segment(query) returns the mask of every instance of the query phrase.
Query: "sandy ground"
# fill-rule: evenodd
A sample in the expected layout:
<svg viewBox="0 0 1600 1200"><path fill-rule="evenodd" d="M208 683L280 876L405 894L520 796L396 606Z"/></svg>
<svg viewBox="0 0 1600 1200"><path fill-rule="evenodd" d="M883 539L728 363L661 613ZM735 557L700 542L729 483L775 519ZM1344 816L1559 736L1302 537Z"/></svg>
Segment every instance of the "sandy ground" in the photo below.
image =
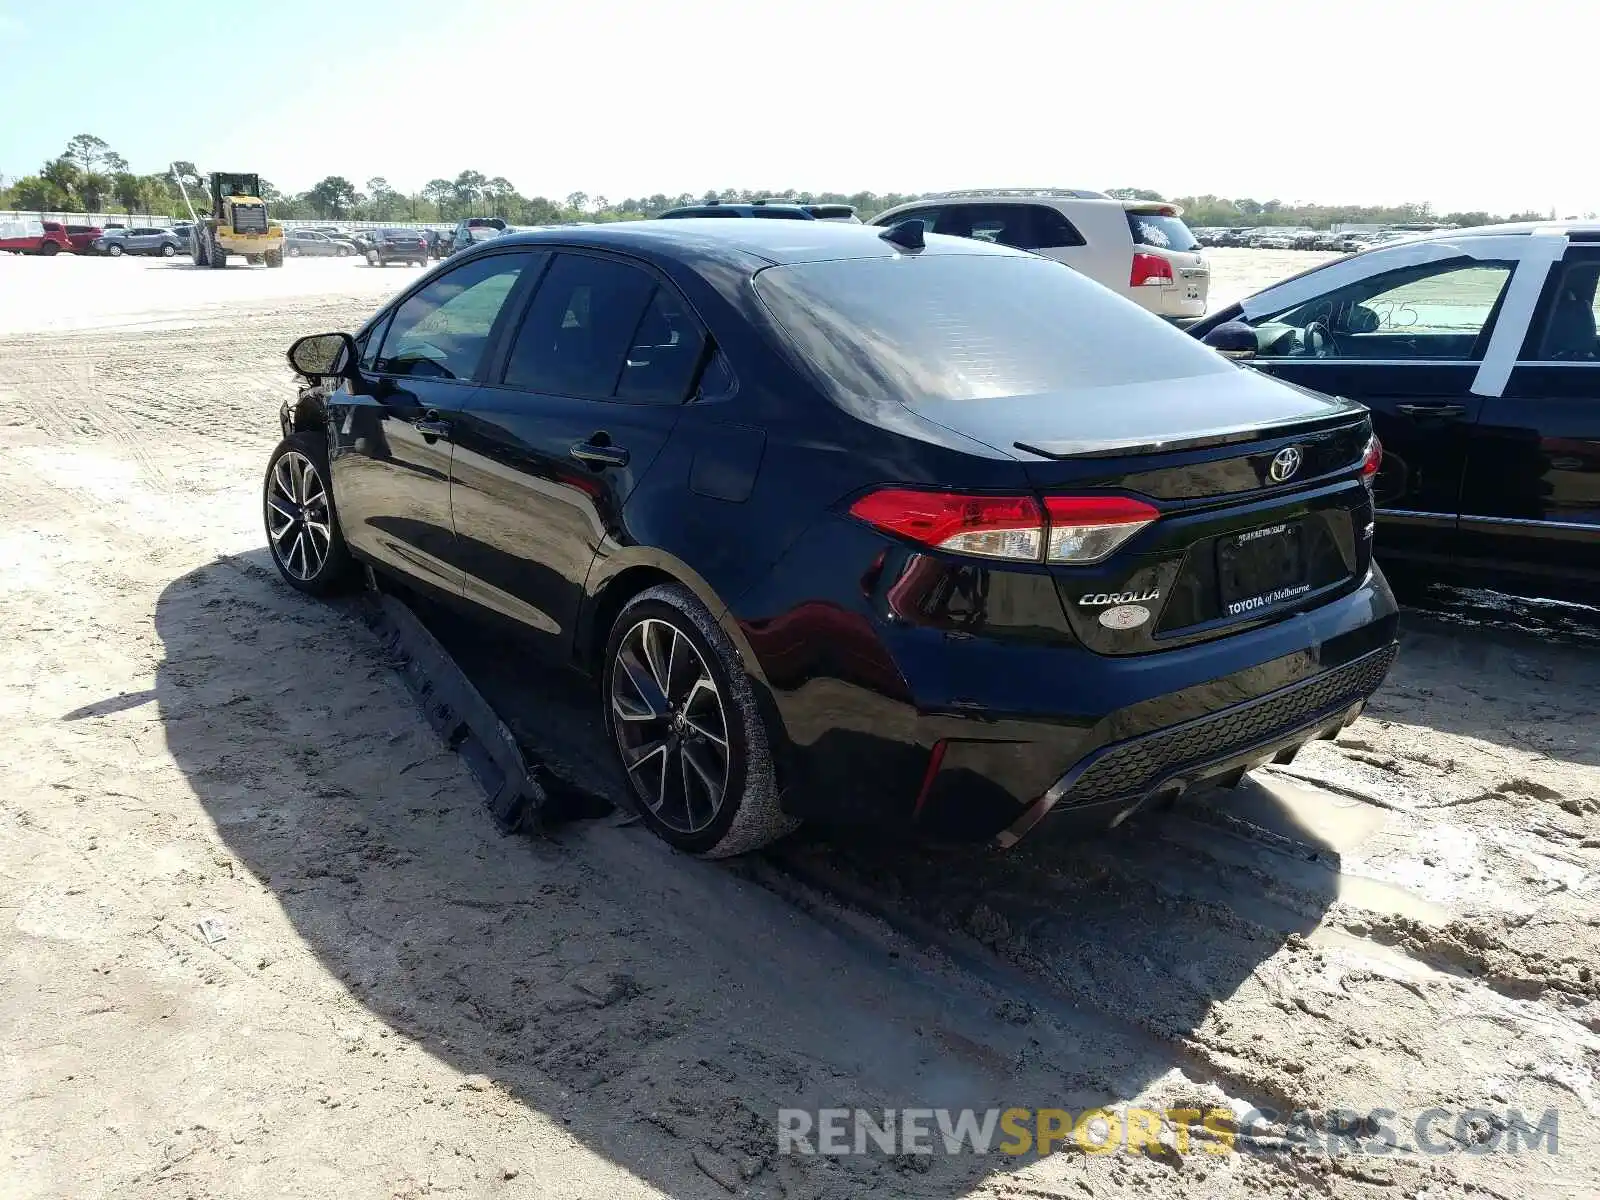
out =
<svg viewBox="0 0 1600 1200"><path fill-rule="evenodd" d="M289 378L281 352L296 334L350 326L414 272L330 261L217 274L161 262L0 259L0 619L8 633L0 674L0 1101L0 1197L829 1196L1581 1197L1600 1193L1600 835L1600 635L1571 611L1474 598L1408 619L1401 662L1367 715L1335 743L1091 843L1045 837L1006 857L864 843L811 830L775 854L718 866L682 859L615 815L535 838L495 836L471 777L436 743L354 605L316 605L280 585L262 546L257 490ZM1215 1140L1140 1154L787 1156L776 1153L776 1112L786 1106L1306 1110L1312 1131L1268 1120L1249 1153L1214 1154ZM462 637L459 652L534 755L591 791L614 787L585 690ZM1399 1148L1389 1154L1325 1154L1306 1144L1339 1108L1393 1110ZM1313 255L1218 251L1215 304L1309 264ZM1559 1115L1559 1151L1505 1152L1508 1110ZM1413 1137L1416 1117L1442 1108L1432 1154Z"/></svg>

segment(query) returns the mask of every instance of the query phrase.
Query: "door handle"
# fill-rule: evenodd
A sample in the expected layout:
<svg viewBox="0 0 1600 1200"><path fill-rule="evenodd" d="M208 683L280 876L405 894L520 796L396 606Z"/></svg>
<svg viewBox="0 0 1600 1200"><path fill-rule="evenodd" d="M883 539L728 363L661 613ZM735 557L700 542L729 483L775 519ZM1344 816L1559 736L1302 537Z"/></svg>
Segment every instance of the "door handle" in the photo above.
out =
<svg viewBox="0 0 1600 1200"><path fill-rule="evenodd" d="M570 449L571 457L598 469L609 467L625 467L629 461L629 454L626 449L606 443L598 443L592 440L575 443Z"/></svg>
<svg viewBox="0 0 1600 1200"><path fill-rule="evenodd" d="M1445 419L1456 419L1464 416L1466 412L1466 405L1449 403L1403 403L1396 406L1397 411L1402 414L1415 417L1429 417Z"/></svg>
<svg viewBox="0 0 1600 1200"><path fill-rule="evenodd" d="M451 423L442 419L436 411L429 410L423 417L412 422L412 427L428 439L437 438L448 438L452 429Z"/></svg>

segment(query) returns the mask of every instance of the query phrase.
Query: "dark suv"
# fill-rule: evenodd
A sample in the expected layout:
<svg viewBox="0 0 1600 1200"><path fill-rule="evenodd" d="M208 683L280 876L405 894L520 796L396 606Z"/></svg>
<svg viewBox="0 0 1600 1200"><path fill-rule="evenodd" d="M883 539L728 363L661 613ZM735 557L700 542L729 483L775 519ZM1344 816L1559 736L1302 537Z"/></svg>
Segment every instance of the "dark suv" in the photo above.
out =
<svg viewBox="0 0 1600 1200"><path fill-rule="evenodd" d="M481 242L501 236L510 228L505 220L495 217L474 217L461 220L448 237L448 251L444 256L464 251Z"/></svg>
<svg viewBox="0 0 1600 1200"><path fill-rule="evenodd" d="M810 814L1010 843L1053 811L1111 821L1204 779L1228 781L1347 725L1382 681L1395 651L1397 605L1370 555L1377 448L1365 409L1247 371L1061 264L995 244L844 224L699 221L638 222L507 235L461 254L390 302L359 331L301 338L288 353L307 386L281 412L283 439L267 464L263 509L271 554L290 585L320 595L351 582L357 560L519 634L518 645L599 678L598 706L645 823L680 849L719 857L762 845Z"/></svg>
<svg viewBox="0 0 1600 1200"><path fill-rule="evenodd" d="M368 264L374 266L386 266L394 262L426 266L429 259L428 243L422 231L414 229L390 228L371 232L364 251Z"/></svg>

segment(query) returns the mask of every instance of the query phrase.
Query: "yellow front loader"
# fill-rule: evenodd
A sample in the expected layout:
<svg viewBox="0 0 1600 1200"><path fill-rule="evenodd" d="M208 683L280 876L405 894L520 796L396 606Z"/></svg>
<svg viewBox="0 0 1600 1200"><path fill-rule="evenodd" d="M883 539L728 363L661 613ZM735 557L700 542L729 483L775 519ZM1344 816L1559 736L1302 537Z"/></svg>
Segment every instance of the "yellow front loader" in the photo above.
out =
<svg viewBox="0 0 1600 1200"><path fill-rule="evenodd" d="M191 257L196 266L225 267L229 255L241 255L251 264L265 263L269 267L282 267L284 259L284 233L282 224L269 220L266 203L260 196L260 178L254 174L211 173L210 178L211 213L203 218L196 214L180 176L173 172L194 222L191 238Z"/></svg>

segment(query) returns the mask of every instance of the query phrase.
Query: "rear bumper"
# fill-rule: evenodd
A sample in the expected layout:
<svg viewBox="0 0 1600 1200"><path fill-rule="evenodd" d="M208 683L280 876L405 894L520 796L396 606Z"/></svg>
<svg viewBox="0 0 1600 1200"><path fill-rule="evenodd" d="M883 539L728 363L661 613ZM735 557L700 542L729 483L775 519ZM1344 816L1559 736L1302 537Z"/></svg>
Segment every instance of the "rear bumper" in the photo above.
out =
<svg viewBox="0 0 1600 1200"><path fill-rule="evenodd" d="M1174 319L1198 319L1206 314L1208 301L1209 279L1203 278L1198 281L1197 294L1191 294L1188 282L1181 280L1174 286L1130 288L1126 293L1149 311L1161 316Z"/></svg>
<svg viewBox="0 0 1600 1200"><path fill-rule="evenodd" d="M1394 656L1399 608L1381 572L1374 567L1355 589L1329 603L1208 642L1141 655L1106 656L1075 646L910 627L836 605L800 605L781 621L739 622L765 687L788 809L798 815L892 826L911 824L934 836L1010 844L1049 814L1084 813L1110 819L1157 795L1248 766L1343 726L1381 683Z"/></svg>
<svg viewBox="0 0 1600 1200"><path fill-rule="evenodd" d="M997 847L1008 848L1054 812L1093 815L1102 820L1119 821L1151 797L1177 794L1197 783L1246 771L1292 754L1309 741L1332 737L1357 717L1368 698L1379 688L1394 660L1397 648L1392 644L1291 686L1172 727L1109 745L1086 755L994 839Z"/></svg>

